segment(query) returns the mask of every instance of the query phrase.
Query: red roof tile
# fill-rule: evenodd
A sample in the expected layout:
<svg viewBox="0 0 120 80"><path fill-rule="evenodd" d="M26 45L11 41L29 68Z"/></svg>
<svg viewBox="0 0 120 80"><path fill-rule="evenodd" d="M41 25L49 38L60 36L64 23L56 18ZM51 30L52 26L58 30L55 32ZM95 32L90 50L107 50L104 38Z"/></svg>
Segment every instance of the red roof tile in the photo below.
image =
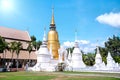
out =
<svg viewBox="0 0 120 80"><path fill-rule="evenodd" d="M0 36L7 38L18 39L20 40L31 41L29 34L27 31L18 30L10 28L2 27L0 25Z"/></svg>

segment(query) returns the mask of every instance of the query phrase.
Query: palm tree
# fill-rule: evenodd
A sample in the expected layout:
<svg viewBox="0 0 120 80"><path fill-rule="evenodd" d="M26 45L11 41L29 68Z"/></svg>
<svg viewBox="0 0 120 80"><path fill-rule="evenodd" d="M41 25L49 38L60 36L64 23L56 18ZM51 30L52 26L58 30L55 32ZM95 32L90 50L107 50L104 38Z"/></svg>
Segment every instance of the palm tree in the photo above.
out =
<svg viewBox="0 0 120 80"><path fill-rule="evenodd" d="M27 49L29 53L29 64L30 62L30 53L32 52L33 46L31 42L29 42L29 44L27 48Z"/></svg>
<svg viewBox="0 0 120 80"><path fill-rule="evenodd" d="M42 41L38 40L40 41L36 41L36 37L35 36L31 36L31 43L33 47L37 50L39 49L40 45L42 45Z"/></svg>
<svg viewBox="0 0 120 80"><path fill-rule="evenodd" d="M40 40L36 42L36 50L38 50L42 44L42 40L41 42Z"/></svg>
<svg viewBox="0 0 120 80"><path fill-rule="evenodd" d="M8 47L10 47L10 51L12 54L11 58L11 62L13 62L13 59L14 53L16 49L16 41L12 41L14 42L10 42L10 46ZM12 69L12 64L11 67Z"/></svg>
<svg viewBox="0 0 120 80"><path fill-rule="evenodd" d="M31 43L36 50L37 45L36 38L33 34L33 36L31 36Z"/></svg>
<svg viewBox="0 0 120 80"><path fill-rule="evenodd" d="M5 57L6 59L6 53L8 49L9 51L8 44L10 44L6 42L4 38L3 41L3 54L5 54L4 57L4 63L6 63Z"/></svg>
<svg viewBox="0 0 120 80"><path fill-rule="evenodd" d="M8 50L8 44L5 40L5 39L0 36L0 52L4 53L3 54L3 60L4 58L3 62L4 66L6 62L5 57L6 59L6 50ZM5 52L5 56L4 54Z"/></svg>
<svg viewBox="0 0 120 80"><path fill-rule="evenodd" d="M23 47L22 48L22 43L20 42L16 42L15 46L16 45L15 49L16 48L17 60L17 70L18 72L18 67L19 63L18 60L20 51Z"/></svg>

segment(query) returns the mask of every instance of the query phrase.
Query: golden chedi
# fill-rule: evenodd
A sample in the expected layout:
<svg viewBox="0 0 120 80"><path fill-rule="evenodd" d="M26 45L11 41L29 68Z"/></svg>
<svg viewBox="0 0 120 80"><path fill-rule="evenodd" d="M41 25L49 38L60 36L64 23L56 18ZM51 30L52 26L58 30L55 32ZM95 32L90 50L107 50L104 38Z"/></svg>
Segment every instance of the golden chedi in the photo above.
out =
<svg viewBox="0 0 120 80"><path fill-rule="evenodd" d="M50 26L50 31L48 33L48 47L49 51L51 46L52 48L52 53L53 59L58 59L59 57L58 50L60 47L58 36L58 32L57 34L55 23L54 18L53 8L52 11L52 18Z"/></svg>

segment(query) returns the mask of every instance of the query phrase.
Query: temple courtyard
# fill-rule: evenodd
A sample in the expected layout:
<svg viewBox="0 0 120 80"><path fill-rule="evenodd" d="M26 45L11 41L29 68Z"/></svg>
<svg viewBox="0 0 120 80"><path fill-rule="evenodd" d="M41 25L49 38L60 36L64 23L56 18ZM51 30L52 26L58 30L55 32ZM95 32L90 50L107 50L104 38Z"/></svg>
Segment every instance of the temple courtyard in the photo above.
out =
<svg viewBox="0 0 120 80"><path fill-rule="evenodd" d="M24 72L4 72L0 73L0 80L120 80L120 73L109 73L95 72L28 72L22 71Z"/></svg>

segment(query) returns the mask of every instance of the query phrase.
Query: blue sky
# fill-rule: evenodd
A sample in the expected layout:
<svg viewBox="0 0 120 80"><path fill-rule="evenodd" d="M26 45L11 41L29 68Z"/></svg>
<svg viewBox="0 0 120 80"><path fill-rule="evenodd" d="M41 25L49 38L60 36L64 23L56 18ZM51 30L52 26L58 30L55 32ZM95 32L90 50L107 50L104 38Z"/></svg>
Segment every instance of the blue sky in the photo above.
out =
<svg viewBox="0 0 120 80"><path fill-rule="evenodd" d="M60 43L69 46L73 44L75 37L75 31L77 28L77 34L81 49L82 49L87 52L87 51L91 51L95 48L96 42L98 39L99 41L99 45L102 46L104 41L107 41L108 37L110 37L115 34L120 36L120 18L119 20L120 14L120 0L0 0L0 26L8 27L17 29L22 30L29 30L30 35L35 35L37 38L37 40L42 40L44 27L46 27L47 31L46 32L50 31L49 30L51 20L52 10L52 6L54 6L54 13L55 21L57 29L59 36Z"/></svg>

